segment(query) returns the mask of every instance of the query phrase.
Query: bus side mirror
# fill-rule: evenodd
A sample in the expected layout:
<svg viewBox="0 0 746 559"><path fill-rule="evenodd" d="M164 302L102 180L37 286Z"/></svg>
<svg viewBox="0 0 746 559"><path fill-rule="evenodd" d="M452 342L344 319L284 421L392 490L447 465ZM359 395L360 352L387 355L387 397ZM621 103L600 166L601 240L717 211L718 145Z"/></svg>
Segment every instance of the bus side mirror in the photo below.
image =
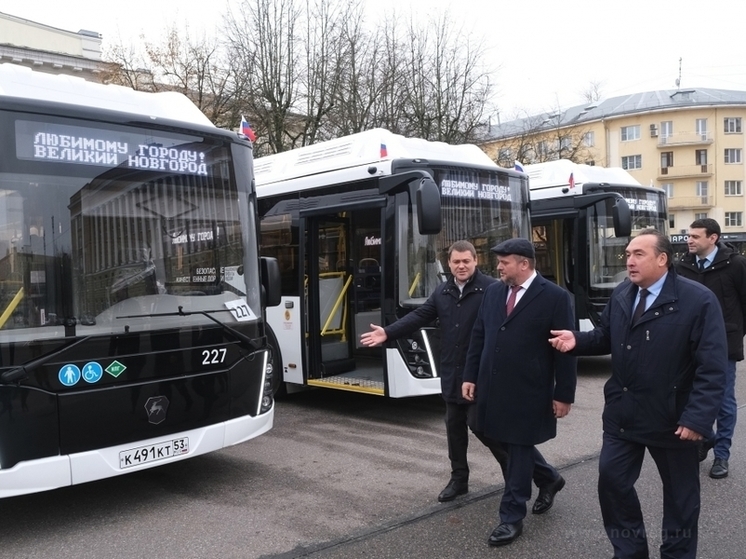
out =
<svg viewBox="0 0 746 559"><path fill-rule="evenodd" d="M441 207L441 201L439 189L432 178L427 177L421 179L416 191L416 203L419 228L420 234L424 235L439 234L442 228Z"/></svg>
<svg viewBox="0 0 746 559"><path fill-rule="evenodd" d="M277 259L272 257L260 257L261 273L261 281L264 293L264 299L265 305L269 307L278 306L281 301L281 282L279 266Z"/></svg>
<svg viewBox="0 0 746 559"><path fill-rule="evenodd" d="M628 202L622 198L618 198L612 209L612 214L615 236L618 238L623 238L631 236L631 215Z"/></svg>

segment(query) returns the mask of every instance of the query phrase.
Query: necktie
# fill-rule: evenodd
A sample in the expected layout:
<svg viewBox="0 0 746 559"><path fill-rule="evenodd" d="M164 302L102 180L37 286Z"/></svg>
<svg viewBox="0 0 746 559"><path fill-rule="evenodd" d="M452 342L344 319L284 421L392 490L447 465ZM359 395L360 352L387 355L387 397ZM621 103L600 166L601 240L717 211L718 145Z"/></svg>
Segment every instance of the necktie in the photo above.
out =
<svg viewBox="0 0 746 559"><path fill-rule="evenodd" d="M510 287L511 291L507 303L506 307L506 311L508 316L510 315L515 305L518 291L522 288L518 285L514 285Z"/></svg>
<svg viewBox="0 0 746 559"><path fill-rule="evenodd" d="M705 267L707 260L703 258L701 259L700 259L698 263L699 269L700 272L704 271L706 266Z"/></svg>
<svg viewBox="0 0 746 559"><path fill-rule="evenodd" d="M634 311L632 319L632 323L633 325L638 322L638 321L645 311L646 303L646 298L649 292L648 290L643 288L639 293L640 296L639 301Z"/></svg>

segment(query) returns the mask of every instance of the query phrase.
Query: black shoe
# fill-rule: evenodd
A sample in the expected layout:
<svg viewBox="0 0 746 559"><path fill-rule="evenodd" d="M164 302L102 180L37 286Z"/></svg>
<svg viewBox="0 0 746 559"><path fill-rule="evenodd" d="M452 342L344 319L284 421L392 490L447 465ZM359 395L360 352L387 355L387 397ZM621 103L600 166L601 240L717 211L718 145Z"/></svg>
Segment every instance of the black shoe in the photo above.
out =
<svg viewBox="0 0 746 559"><path fill-rule="evenodd" d="M728 461L724 459L715 457L714 461L710 471L709 476L714 479L720 479L724 478L728 476Z"/></svg>
<svg viewBox="0 0 746 559"><path fill-rule="evenodd" d="M698 458L700 462L704 461L707 457L710 449L712 449L715 443L710 439L704 439L697 444L698 451Z"/></svg>
<svg viewBox="0 0 746 559"><path fill-rule="evenodd" d="M488 539L488 545L497 547L510 544L514 541L521 535L523 527L523 521L519 521L512 524L508 523L501 523L491 534Z"/></svg>
<svg viewBox="0 0 746 559"><path fill-rule="evenodd" d="M562 476L559 476L557 480L541 488L532 508L532 514L544 514L552 508L555 496L564 487L566 482Z"/></svg>
<svg viewBox="0 0 746 559"><path fill-rule="evenodd" d="M457 496L462 495L468 493L468 484L466 483L455 480L451 480L440 494L439 493L438 500L440 502L446 502L454 500Z"/></svg>

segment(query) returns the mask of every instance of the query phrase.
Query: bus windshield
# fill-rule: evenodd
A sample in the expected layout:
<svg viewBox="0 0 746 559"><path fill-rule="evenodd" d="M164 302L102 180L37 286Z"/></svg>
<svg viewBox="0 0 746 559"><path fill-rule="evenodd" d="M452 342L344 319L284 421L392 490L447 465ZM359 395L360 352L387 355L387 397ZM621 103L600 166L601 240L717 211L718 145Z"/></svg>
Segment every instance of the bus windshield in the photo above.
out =
<svg viewBox="0 0 746 559"><path fill-rule="evenodd" d="M529 223L526 210L528 199L528 188L525 180L519 175L501 171L449 167L431 169L441 192L443 230L436 236L425 236L418 233L416 213L402 204L398 209L398 271L399 298L401 306L413 306L422 304L440 282L447 281L450 276L448 264L448 249L457 240L469 240L477 250L478 267L483 273L497 277L495 258L489 249L503 240L514 237L529 238Z"/></svg>
<svg viewBox="0 0 746 559"><path fill-rule="evenodd" d="M257 261L256 249L247 242L255 226L246 193L240 191L232 174L231 146L224 140L143 128L80 121L7 112L2 114L0 125L6 145L15 145L17 152L0 166L0 326L9 338L20 340L168 328L211 323L204 315L178 316L178 312L216 311L216 320L231 321L230 306L245 299L253 319L261 315L257 269L244 263Z"/></svg>
<svg viewBox="0 0 746 559"><path fill-rule="evenodd" d="M615 237L612 215L613 200L609 199L598 203L591 207L588 212L588 230L590 265L590 287L592 296L606 295L627 277L625 250L630 238L619 238ZM654 228L660 231L665 231L667 227L665 193L646 189L637 189L628 187L616 186L612 189L621 194L629 205L632 221L632 237L645 228Z"/></svg>

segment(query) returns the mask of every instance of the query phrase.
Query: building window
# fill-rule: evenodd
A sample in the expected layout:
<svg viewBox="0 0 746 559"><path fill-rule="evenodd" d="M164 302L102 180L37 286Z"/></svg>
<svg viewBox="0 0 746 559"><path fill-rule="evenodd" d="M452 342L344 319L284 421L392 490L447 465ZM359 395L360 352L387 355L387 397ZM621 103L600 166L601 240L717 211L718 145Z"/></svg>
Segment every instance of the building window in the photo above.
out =
<svg viewBox="0 0 746 559"><path fill-rule="evenodd" d="M707 140L708 135L707 128L707 118L703 119L696 119L696 133L700 136L702 140Z"/></svg>
<svg viewBox="0 0 746 559"><path fill-rule="evenodd" d="M699 150L695 150L695 160L697 165L707 165L707 150L705 149L697 149Z"/></svg>
<svg viewBox="0 0 746 559"><path fill-rule="evenodd" d="M742 133L741 117L725 117L724 120L724 132L728 134L738 133Z"/></svg>
<svg viewBox="0 0 746 559"><path fill-rule="evenodd" d="M708 195L708 181L696 181L696 194L700 199L702 204L709 204Z"/></svg>
<svg viewBox="0 0 746 559"><path fill-rule="evenodd" d="M591 147L595 146L595 132L593 131L589 131L584 134L583 139L583 144L587 147Z"/></svg>
<svg viewBox="0 0 746 559"><path fill-rule="evenodd" d="M697 220L703 219L707 219L708 215L707 212L703 212L705 213L695 213L694 215L694 219Z"/></svg>
<svg viewBox="0 0 746 559"><path fill-rule="evenodd" d="M673 135L673 121L661 121L660 137L664 139L669 137Z"/></svg>
<svg viewBox="0 0 746 559"><path fill-rule="evenodd" d="M669 213L669 222L668 220L669 228L671 229L675 229L675 214L671 213Z"/></svg>
<svg viewBox="0 0 746 559"><path fill-rule="evenodd" d="M673 167L674 163L673 162L673 152L662 152L661 155L661 168L664 168Z"/></svg>
<svg viewBox="0 0 746 559"><path fill-rule="evenodd" d="M673 198L674 196L674 187L673 183L665 183L661 185L661 188L665 191L667 199L668 198Z"/></svg>
<svg viewBox="0 0 746 559"><path fill-rule="evenodd" d="M642 155L634 155L632 156L623 156L621 160L622 164L622 168L626 170L641 169L642 167Z"/></svg>
<svg viewBox="0 0 746 559"><path fill-rule="evenodd" d="M543 140L538 142L537 147L537 155L539 156L540 160L547 156L548 154L547 142Z"/></svg>
<svg viewBox="0 0 746 559"><path fill-rule="evenodd" d="M742 180L726 180L724 184L724 192L725 196L742 196Z"/></svg>
<svg viewBox="0 0 746 559"><path fill-rule="evenodd" d="M639 124L634 126L621 127L621 141L631 141L640 139L640 128Z"/></svg>
<svg viewBox="0 0 746 559"><path fill-rule="evenodd" d="M725 164L740 164L742 161L742 148L726 148L724 154Z"/></svg>
<svg viewBox="0 0 746 559"><path fill-rule="evenodd" d="M502 148L499 150L499 154L498 156L500 161L503 162L509 162L513 160L512 152L512 148Z"/></svg>
<svg viewBox="0 0 746 559"><path fill-rule="evenodd" d="M743 212L725 212L725 220L724 225L727 227L742 227L742 220Z"/></svg>

